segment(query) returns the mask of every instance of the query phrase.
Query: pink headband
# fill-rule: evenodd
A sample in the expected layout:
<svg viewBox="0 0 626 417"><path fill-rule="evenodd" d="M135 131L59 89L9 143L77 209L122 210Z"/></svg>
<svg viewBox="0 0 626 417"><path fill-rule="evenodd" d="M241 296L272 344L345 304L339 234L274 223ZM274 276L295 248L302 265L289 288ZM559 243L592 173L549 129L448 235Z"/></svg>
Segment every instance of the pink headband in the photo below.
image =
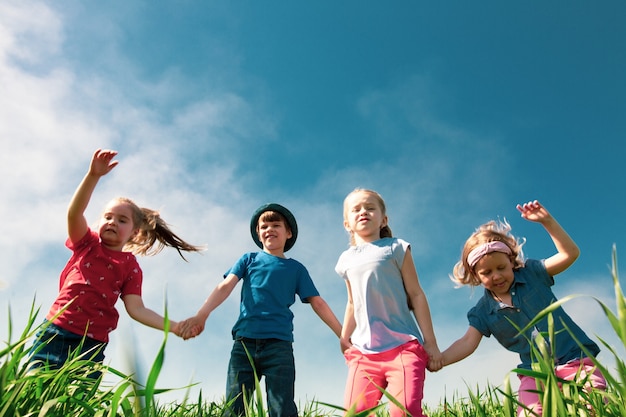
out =
<svg viewBox="0 0 626 417"><path fill-rule="evenodd" d="M467 257L467 262L472 269L480 259L485 255L492 252L501 252L509 255L513 254L511 250L504 242L496 240L484 243L471 250Z"/></svg>

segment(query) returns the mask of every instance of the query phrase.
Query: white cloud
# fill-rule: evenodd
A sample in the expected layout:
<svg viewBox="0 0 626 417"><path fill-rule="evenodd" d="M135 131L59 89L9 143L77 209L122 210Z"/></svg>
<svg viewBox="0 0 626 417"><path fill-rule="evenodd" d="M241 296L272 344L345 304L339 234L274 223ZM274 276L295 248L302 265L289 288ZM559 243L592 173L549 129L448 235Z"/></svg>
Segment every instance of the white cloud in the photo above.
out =
<svg viewBox="0 0 626 417"><path fill-rule="evenodd" d="M0 4L0 53L4 59L15 59L22 63L34 65L40 64L58 52L62 39L62 23L58 16L43 3L30 1L14 1L10 0Z"/></svg>

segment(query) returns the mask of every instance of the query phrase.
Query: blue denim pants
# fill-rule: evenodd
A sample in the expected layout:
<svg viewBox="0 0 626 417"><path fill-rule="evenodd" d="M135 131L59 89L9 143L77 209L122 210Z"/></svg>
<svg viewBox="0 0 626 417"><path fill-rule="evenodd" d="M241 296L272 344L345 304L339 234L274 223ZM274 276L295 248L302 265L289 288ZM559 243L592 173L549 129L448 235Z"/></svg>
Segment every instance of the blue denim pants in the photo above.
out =
<svg viewBox="0 0 626 417"><path fill-rule="evenodd" d="M232 348L227 377L226 401L234 400L226 415L232 415L241 416L245 415L244 394L247 401L251 399L255 389L255 369L258 378L264 377L270 417L297 417L298 413L294 400L295 392L295 365L292 342L275 339L258 339L236 338ZM250 357L246 355L246 349Z"/></svg>
<svg viewBox="0 0 626 417"><path fill-rule="evenodd" d="M70 332L57 326L52 323L47 323L37 334L33 345L30 350L31 355L29 361L32 367L48 366L51 369L58 369L66 362L71 355L73 357L84 354L84 359L102 363L104 360L104 350L107 344L88 337ZM91 377L98 377L100 373L94 373Z"/></svg>

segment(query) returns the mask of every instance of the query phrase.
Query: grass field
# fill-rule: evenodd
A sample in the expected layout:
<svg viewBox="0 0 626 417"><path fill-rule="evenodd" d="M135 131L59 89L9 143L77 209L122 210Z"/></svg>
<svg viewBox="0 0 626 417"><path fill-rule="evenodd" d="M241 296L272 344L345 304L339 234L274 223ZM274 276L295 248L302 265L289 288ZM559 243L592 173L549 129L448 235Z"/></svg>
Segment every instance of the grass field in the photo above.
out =
<svg viewBox="0 0 626 417"><path fill-rule="evenodd" d="M61 370L28 370L27 358L29 345L38 328L34 325L38 312L33 305L26 328L13 339L12 317L9 311L8 317L9 339L0 353L0 417L55 416L79 416L204 417L223 416L228 404L203 399L201 392L197 398L186 397L178 403L160 403L158 395L164 391L155 386L163 364L167 338L167 332L145 383L141 385L131 377L107 366L91 362L85 357L72 358ZM626 365L613 346L600 339L603 348L613 355L615 364L594 362L607 378L607 391L583 390L584 381L577 383L559 380L554 374L551 355L540 338L534 353L536 360L532 371L512 370L510 377L519 371L535 377L543 383L542 396L545 416L610 416L619 417L626 416ZM437 407L425 410L430 417L515 416L518 405L507 378L500 387L487 386L481 390L468 390L467 394L458 398L444 399ZM616 253L613 249L612 269L616 304L614 310L596 299L619 340L626 348L626 301L619 282ZM315 401L300 405L300 416L389 416L384 403L376 409L360 413L346 412L338 406ZM267 417L260 385L254 397L245 400L248 406L246 416ZM107 383L88 377L94 371L113 374L119 382ZM565 297L542 312L534 319L551 318L551 311L575 297ZM383 391L386 402L396 401ZM544 337L548 343L552 335L549 331Z"/></svg>

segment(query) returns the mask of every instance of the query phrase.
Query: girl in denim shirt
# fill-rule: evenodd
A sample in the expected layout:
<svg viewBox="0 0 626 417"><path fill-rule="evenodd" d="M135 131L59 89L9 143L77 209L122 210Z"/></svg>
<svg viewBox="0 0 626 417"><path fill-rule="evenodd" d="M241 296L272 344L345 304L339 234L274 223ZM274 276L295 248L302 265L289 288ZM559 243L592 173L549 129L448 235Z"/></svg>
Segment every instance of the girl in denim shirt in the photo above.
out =
<svg viewBox="0 0 626 417"><path fill-rule="evenodd" d="M521 361L518 368L531 369L531 346L529 342L539 333L548 332L548 321L545 317L523 334L518 333L541 311L557 300L551 289L554 284L554 276L566 270L579 257L579 249L576 244L549 212L537 200L516 206L524 219L541 224L548 233L558 252L545 260L524 260L522 250L523 240L519 241L510 232L511 228L508 223L491 221L479 227L468 239L463 248L461 260L454 267L452 280L461 285L484 286L484 294L468 313L469 327L466 333L442 353L444 366L464 359L476 350L483 336L494 336L503 347L519 354ZM560 306L553 312L555 337L553 343L556 375L565 380L587 377L590 384L596 388L605 389L606 381L601 373L584 353L574 337L595 357L600 349L569 316ZM541 415L542 407L536 380L531 376L520 375L518 415Z"/></svg>

